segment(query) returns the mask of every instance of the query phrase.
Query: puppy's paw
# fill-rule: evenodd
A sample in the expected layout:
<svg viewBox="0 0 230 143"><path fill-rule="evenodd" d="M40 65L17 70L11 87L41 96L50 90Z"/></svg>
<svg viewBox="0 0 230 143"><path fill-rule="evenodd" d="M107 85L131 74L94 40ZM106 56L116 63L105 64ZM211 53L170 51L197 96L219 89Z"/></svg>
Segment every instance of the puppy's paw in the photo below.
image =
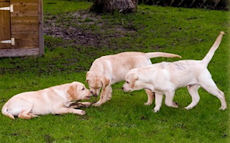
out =
<svg viewBox="0 0 230 143"><path fill-rule="evenodd" d="M148 106L152 104L153 103L148 102L145 102L144 105Z"/></svg>
<svg viewBox="0 0 230 143"><path fill-rule="evenodd" d="M174 108L178 108L178 103L174 102L173 101L172 107Z"/></svg>
<svg viewBox="0 0 230 143"><path fill-rule="evenodd" d="M37 115L33 114L32 117L35 118L40 117Z"/></svg>
<svg viewBox="0 0 230 143"><path fill-rule="evenodd" d="M101 103L99 102L92 104L92 106L97 107L101 106Z"/></svg>
<svg viewBox="0 0 230 143"><path fill-rule="evenodd" d="M161 108L156 108L156 106L153 110L153 112L157 113L160 109Z"/></svg>
<svg viewBox="0 0 230 143"><path fill-rule="evenodd" d="M81 105L81 107L87 107L91 106L92 103L90 102L79 102Z"/></svg>
<svg viewBox="0 0 230 143"><path fill-rule="evenodd" d="M189 110L193 108L188 106L184 108L187 110Z"/></svg>
<svg viewBox="0 0 230 143"><path fill-rule="evenodd" d="M171 104L166 106L169 106L167 107L178 108L178 105Z"/></svg>
<svg viewBox="0 0 230 143"><path fill-rule="evenodd" d="M228 107L225 106L222 106L218 109L220 110L224 110Z"/></svg>
<svg viewBox="0 0 230 143"><path fill-rule="evenodd" d="M85 115L86 113L86 112L82 110L77 114L81 115Z"/></svg>

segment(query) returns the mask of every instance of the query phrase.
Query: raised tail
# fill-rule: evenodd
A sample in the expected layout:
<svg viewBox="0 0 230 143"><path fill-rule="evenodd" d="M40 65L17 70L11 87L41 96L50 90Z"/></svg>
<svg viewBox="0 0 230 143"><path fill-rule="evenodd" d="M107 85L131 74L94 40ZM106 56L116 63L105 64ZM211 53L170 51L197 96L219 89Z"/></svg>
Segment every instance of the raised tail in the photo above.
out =
<svg viewBox="0 0 230 143"><path fill-rule="evenodd" d="M14 116L7 111L8 110L7 107L7 102L2 108L2 114L9 117L9 118L14 119L15 119Z"/></svg>
<svg viewBox="0 0 230 143"><path fill-rule="evenodd" d="M207 66L211 60L215 52L219 46L221 42L222 38L224 34L224 33L225 32L221 31L216 40L209 51L206 55L202 60L203 63L205 63L203 64Z"/></svg>
<svg viewBox="0 0 230 143"><path fill-rule="evenodd" d="M162 57L174 58L175 57L181 58L181 56L179 55L169 53L161 52L152 52L148 53L145 53L145 55L149 58Z"/></svg>

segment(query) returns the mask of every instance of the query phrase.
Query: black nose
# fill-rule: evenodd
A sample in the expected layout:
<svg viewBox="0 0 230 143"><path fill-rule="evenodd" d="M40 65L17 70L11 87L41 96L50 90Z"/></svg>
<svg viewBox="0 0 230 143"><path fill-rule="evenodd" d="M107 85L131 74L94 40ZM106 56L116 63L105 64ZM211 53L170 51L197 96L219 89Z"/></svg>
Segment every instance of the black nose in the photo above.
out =
<svg viewBox="0 0 230 143"><path fill-rule="evenodd" d="M97 97L97 94L93 94L94 97Z"/></svg>

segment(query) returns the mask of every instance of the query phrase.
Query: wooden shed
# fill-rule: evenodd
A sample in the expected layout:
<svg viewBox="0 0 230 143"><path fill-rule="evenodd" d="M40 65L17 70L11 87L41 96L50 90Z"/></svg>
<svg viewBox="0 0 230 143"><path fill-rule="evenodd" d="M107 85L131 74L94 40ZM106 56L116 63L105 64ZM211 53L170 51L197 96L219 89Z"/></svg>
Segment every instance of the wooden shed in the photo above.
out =
<svg viewBox="0 0 230 143"><path fill-rule="evenodd" d="M0 0L0 57L8 57L21 56L38 55L42 55L44 52L44 42L42 29L43 19L42 0Z"/></svg>

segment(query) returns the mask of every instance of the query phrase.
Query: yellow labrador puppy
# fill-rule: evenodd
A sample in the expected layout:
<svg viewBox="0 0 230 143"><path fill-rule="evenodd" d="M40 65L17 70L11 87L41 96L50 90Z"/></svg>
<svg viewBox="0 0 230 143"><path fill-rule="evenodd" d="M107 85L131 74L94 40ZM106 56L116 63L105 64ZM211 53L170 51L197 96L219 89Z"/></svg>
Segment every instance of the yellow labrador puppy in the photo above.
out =
<svg viewBox="0 0 230 143"><path fill-rule="evenodd" d="M177 57L181 58L179 55L167 53L159 52L144 53L140 52L125 52L113 55L109 55L101 57L95 60L92 65L86 76L86 80L89 86L90 90L93 95L98 96L101 89L100 100L96 103L92 105L95 106L99 106L111 99L112 95L112 90L111 85L117 82L124 80L125 78L126 73L130 70L134 68L141 67L152 64L150 60L150 58L161 57ZM154 96L152 92L148 90L146 90L146 92L148 96L148 101L144 104L147 105L151 105L153 100Z"/></svg>
<svg viewBox="0 0 230 143"><path fill-rule="evenodd" d="M211 94L215 96L220 100L221 104L220 110L225 110L227 107L224 94L221 90L219 90L212 78L210 73L207 68L207 67L213 56L216 50L219 46L221 42L224 32L220 32L220 33L215 42L205 57L201 60L183 60L175 62L164 62L151 65L142 68L138 68L130 70L127 74L125 78L126 82L123 86L123 90L127 92L130 91L142 89L148 89L155 93L156 98L155 101L155 105L154 112L159 112L162 102L164 93L166 97L165 100L165 105L172 107L177 108L173 101L174 94L176 89L182 87L187 86L188 91L192 98L192 102L186 107L187 110L191 109L197 105L200 98L197 90L201 87L203 88Z"/></svg>
<svg viewBox="0 0 230 143"><path fill-rule="evenodd" d="M81 83L77 82L73 82L71 83L65 84L52 87L37 91L27 92L21 93L14 96L6 103L5 104L2 109L2 114L6 115L12 119L14 119L14 116L18 116L19 118L26 119L30 119L39 115L52 114L60 114L71 113L75 114L84 115L85 111L77 109L70 107L70 103L71 104L76 101L85 99L89 99L91 95L90 91ZM82 102L82 104L89 104L89 102Z"/></svg>

